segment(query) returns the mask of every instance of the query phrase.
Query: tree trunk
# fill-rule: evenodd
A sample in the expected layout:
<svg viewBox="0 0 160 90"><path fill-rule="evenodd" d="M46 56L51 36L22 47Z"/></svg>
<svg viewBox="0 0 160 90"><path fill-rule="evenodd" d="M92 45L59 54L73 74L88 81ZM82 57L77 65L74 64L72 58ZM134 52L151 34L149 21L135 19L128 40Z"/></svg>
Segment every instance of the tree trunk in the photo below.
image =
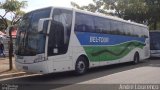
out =
<svg viewBox="0 0 160 90"><path fill-rule="evenodd" d="M12 25L9 29L9 35L10 39L9 44L9 70L12 70L13 68L12 58L13 52L13 46L12 33L13 27Z"/></svg>

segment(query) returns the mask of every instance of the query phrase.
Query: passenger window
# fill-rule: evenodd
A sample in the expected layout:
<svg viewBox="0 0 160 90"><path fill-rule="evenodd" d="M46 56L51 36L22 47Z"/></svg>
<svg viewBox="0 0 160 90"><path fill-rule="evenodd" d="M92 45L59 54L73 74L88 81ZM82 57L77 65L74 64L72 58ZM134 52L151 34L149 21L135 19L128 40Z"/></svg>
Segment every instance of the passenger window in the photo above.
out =
<svg viewBox="0 0 160 90"><path fill-rule="evenodd" d="M124 29L125 35L130 36L132 36L133 31L131 25L126 23L124 26Z"/></svg>
<svg viewBox="0 0 160 90"><path fill-rule="evenodd" d="M119 35L125 35L124 28L124 23L123 22L119 22L118 26L119 30L118 28L119 32Z"/></svg>
<svg viewBox="0 0 160 90"><path fill-rule="evenodd" d="M89 15L87 15L80 13L76 13L75 27L75 31L86 32L95 32L94 25L94 21L93 16Z"/></svg>
<svg viewBox="0 0 160 90"><path fill-rule="evenodd" d="M123 24L121 22L117 21L111 20L111 33L114 34L120 35L123 34Z"/></svg>
<svg viewBox="0 0 160 90"><path fill-rule="evenodd" d="M143 31L142 33L142 27L138 26L136 26L137 32L138 37L142 37L143 33L142 35Z"/></svg>
<svg viewBox="0 0 160 90"><path fill-rule="evenodd" d="M148 29L145 27L142 28L143 33L143 37L148 38L149 36Z"/></svg>
<svg viewBox="0 0 160 90"><path fill-rule="evenodd" d="M95 28L96 32L104 33L105 34L109 34L110 32L110 20L105 18L97 17L95 17Z"/></svg>

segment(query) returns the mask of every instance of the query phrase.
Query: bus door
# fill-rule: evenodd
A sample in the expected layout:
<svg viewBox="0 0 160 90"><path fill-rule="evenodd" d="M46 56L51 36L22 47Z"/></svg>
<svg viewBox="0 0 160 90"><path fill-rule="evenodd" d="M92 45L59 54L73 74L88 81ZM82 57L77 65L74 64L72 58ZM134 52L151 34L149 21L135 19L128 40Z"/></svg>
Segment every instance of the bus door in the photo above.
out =
<svg viewBox="0 0 160 90"><path fill-rule="evenodd" d="M59 70L61 69L66 70L66 68L70 68L71 65L72 67L72 59L69 58L70 54L69 49L68 51L69 43L70 35L71 31L72 15L72 11L59 9L54 9L53 13L52 18L50 29L48 43L48 58L51 60L53 60L53 66L55 70Z"/></svg>

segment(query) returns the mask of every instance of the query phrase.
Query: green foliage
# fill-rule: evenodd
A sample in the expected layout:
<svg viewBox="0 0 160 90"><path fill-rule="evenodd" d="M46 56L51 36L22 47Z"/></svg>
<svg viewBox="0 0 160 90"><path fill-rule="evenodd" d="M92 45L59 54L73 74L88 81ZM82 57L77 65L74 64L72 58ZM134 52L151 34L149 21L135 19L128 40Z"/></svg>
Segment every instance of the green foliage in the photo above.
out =
<svg viewBox="0 0 160 90"><path fill-rule="evenodd" d="M124 8L124 12L123 10L124 13L123 18L129 20L136 21L134 22L142 23L146 22L147 18L148 18L147 15L148 8L145 2L143 1L145 0L126 0L129 1L125 3L127 3Z"/></svg>
<svg viewBox="0 0 160 90"><path fill-rule="evenodd" d="M107 8L105 6L105 2L104 4L103 0L93 0L94 4L89 4L86 6L80 6L74 2L71 2L71 5L76 8L83 10L86 10L92 12L98 12L106 14L108 14L105 10L104 8Z"/></svg>
<svg viewBox="0 0 160 90"><path fill-rule="evenodd" d="M5 29L5 24L4 24L2 19L0 19L0 31L4 29Z"/></svg>
<svg viewBox="0 0 160 90"><path fill-rule="evenodd" d="M20 11L20 9L25 7L26 5L26 1L22 1L22 2L15 0L6 0L6 1L2 6L3 10L4 8L6 12L11 12Z"/></svg>
<svg viewBox="0 0 160 90"><path fill-rule="evenodd" d="M151 27L149 28L156 30L156 29L160 29L160 27L157 26L160 24L158 24L160 21L160 0L145 0L146 3L149 9L148 12L148 17L149 15L148 21L150 22L148 22Z"/></svg>
<svg viewBox="0 0 160 90"><path fill-rule="evenodd" d="M140 23L144 24L148 24L152 29L160 29L159 25L160 19L160 0L93 0L94 4L90 4L86 6L80 6L77 4L73 2L72 1L72 6L78 8L78 9L87 10L93 12L101 12L99 13L114 15L124 19L129 20ZM113 12L108 12L109 10L113 10Z"/></svg>
<svg viewBox="0 0 160 90"><path fill-rule="evenodd" d="M3 4L1 1L0 5L0 9L5 10L5 11L4 15L0 15L0 18L1 22L0 22L2 25L2 27L0 27L1 29L5 29L9 26L7 25L16 25L21 18L25 12L20 10L22 9L20 8L25 8L27 6L27 2L25 1L11 0L6 0ZM9 14L9 13L13 15L14 15L11 21L12 22L7 22L6 15Z"/></svg>
<svg viewBox="0 0 160 90"><path fill-rule="evenodd" d="M7 29L6 28L6 22L7 23L11 23L12 22L8 20L7 19L5 24L4 20L3 22L3 19L0 19L0 31Z"/></svg>

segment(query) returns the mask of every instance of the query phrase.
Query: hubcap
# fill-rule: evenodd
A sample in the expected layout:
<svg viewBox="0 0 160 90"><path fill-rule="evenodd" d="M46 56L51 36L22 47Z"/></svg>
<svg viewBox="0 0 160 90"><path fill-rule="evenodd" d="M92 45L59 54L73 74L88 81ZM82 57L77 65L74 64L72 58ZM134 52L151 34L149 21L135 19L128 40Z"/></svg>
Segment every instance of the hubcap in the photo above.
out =
<svg viewBox="0 0 160 90"><path fill-rule="evenodd" d="M84 72L85 68L85 63L83 61L79 61L78 65L77 66L77 67L80 72Z"/></svg>
<svg viewBox="0 0 160 90"><path fill-rule="evenodd" d="M138 57L136 55L135 59L135 63L138 63Z"/></svg>

